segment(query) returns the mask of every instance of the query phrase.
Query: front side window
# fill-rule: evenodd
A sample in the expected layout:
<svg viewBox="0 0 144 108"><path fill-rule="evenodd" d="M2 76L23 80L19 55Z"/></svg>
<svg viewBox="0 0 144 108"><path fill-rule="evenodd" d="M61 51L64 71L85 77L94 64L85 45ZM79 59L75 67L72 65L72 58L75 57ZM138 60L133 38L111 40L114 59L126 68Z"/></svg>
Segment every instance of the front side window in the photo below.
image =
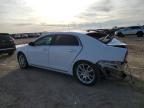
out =
<svg viewBox="0 0 144 108"><path fill-rule="evenodd" d="M46 36L44 37L39 39L34 42L36 46L46 45L50 45L52 41L52 36Z"/></svg>
<svg viewBox="0 0 144 108"><path fill-rule="evenodd" d="M78 46L79 45L79 41L78 40L75 36L69 35L57 35L55 38L53 45L57 45L70 46Z"/></svg>

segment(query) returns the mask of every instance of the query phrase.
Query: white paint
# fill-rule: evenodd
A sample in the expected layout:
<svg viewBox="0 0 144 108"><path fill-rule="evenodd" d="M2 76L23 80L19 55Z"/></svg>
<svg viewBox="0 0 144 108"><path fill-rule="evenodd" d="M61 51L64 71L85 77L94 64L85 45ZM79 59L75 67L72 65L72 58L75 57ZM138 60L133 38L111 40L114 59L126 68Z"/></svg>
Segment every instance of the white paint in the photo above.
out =
<svg viewBox="0 0 144 108"><path fill-rule="evenodd" d="M113 46L122 45L124 46L128 45L124 43L119 40L118 40L115 38L113 38L112 41L111 40L108 44L109 46Z"/></svg>
<svg viewBox="0 0 144 108"><path fill-rule="evenodd" d="M53 33L47 33L47 35L56 34L68 34L73 35L80 39L82 45L78 46L52 46L54 45L46 46L30 46L26 44L24 45L17 46L17 53L20 51L24 53L27 58L29 64L31 65L35 65L35 66L47 69L58 70L56 71L62 72L62 71L66 73L71 75L73 74L72 72L73 66L77 61L82 60L86 60L94 64L98 63L97 62L102 60L107 61L116 61L123 62L124 60L127 49L123 48L119 48L111 46L106 45L95 39L86 35L78 33L72 32L57 32ZM120 45L120 40L119 43ZM71 50L73 51L70 51Z"/></svg>

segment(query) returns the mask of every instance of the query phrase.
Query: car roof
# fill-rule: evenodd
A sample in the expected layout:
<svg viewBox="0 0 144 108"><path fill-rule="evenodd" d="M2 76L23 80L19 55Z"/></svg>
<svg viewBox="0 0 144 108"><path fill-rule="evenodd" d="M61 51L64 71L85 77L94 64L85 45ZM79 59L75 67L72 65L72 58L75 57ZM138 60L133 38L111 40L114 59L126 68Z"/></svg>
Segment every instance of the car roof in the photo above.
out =
<svg viewBox="0 0 144 108"><path fill-rule="evenodd" d="M95 31L91 32L82 31L78 32L46 32L42 33L41 37L42 36L53 34L63 34L76 35L80 36L81 35L94 34L104 34L106 33L98 32L93 32Z"/></svg>
<svg viewBox="0 0 144 108"><path fill-rule="evenodd" d="M141 27L139 26L130 26L130 28L133 27Z"/></svg>
<svg viewBox="0 0 144 108"><path fill-rule="evenodd" d="M41 36L44 36L52 34L63 34L74 35L79 36L86 35L86 33L82 32L45 32L44 34L43 32Z"/></svg>

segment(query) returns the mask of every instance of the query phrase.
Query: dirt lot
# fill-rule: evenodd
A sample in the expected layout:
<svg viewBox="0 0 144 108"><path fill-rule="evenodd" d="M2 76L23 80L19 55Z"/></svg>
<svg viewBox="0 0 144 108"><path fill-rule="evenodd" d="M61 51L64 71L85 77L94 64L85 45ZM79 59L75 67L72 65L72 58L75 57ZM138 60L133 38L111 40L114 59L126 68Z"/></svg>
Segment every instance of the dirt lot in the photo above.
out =
<svg viewBox="0 0 144 108"><path fill-rule="evenodd" d="M100 80L95 86L91 87L87 87L80 84L76 81L70 76L65 75L50 71L35 68L31 68L24 70L19 69L18 65L16 61L16 56L15 53L12 57L5 55L0 56L0 108L52 108L108 108L144 108L144 93L141 88L137 89L132 87L125 81L114 79ZM137 84L141 85L138 87L143 87L144 83L143 84L144 76L144 39L139 39L135 38L129 39L125 38L120 40L122 40L128 44L129 52L128 60L133 76L139 79ZM16 43L19 44L31 41L32 39L27 39L23 40L16 40Z"/></svg>

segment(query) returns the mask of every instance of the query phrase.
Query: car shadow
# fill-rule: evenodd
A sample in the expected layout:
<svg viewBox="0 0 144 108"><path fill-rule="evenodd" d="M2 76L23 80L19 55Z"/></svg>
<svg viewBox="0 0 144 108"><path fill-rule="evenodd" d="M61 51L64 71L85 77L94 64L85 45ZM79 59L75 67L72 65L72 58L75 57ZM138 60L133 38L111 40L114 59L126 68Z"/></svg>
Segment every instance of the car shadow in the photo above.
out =
<svg viewBox="0 0 144 108"><path fill-rule="evenodd" d="M129 84L124 81L122 81L114 79L108 79L99 81L95 86L91 87L85 86L79 83L72 77L71 76L52 71L48 70L31 67L32 68L24 69L20 69L18 68L8 72L8 73L3 76L0 77L0 106L7 107L15 107L13 108L25 107L29 108L32 107L39 108L38 106L42 106L41 108L54 107L58 106L62 108L65 107L74 107L76 106L81 108L84 106L88 107L89 105L93 108L102 105L101 107L99 108L107 108L102 106L106 106L117 106L116 107L120 105L124 107L129 106L129 108L138 108L135 106L143 106L143 104L142 100L144 99L144 95L142 92L134 90L133 88L129 86ZM136 98L138 100L135 100L135 96Z"/></svg>

